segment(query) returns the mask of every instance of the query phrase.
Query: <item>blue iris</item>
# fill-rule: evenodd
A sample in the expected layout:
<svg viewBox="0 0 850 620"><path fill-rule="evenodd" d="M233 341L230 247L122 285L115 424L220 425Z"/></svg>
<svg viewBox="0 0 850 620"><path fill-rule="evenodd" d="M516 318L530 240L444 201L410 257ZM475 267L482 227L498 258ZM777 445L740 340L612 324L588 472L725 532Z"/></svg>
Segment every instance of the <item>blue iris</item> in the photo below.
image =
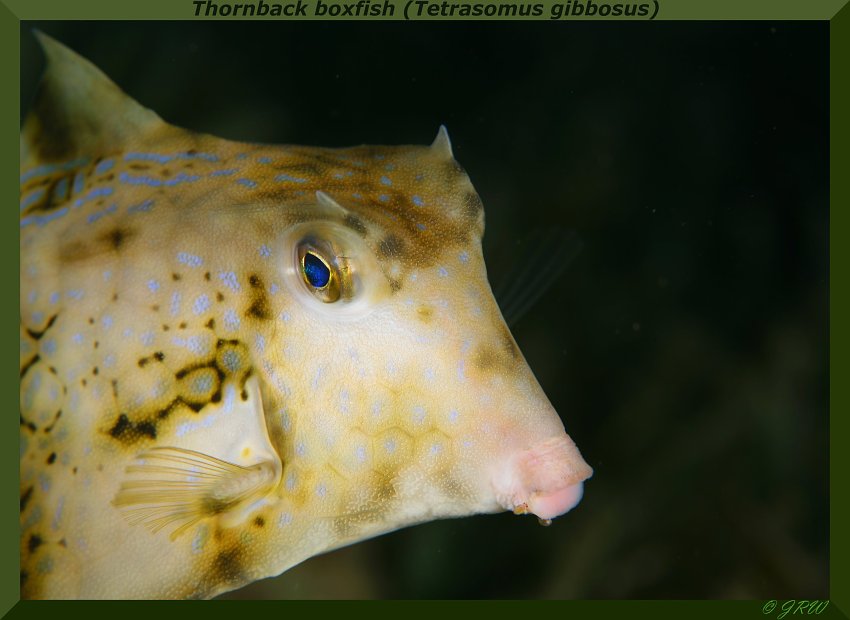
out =
<svg viewBox="0 0 850 620"><path fill-rule="evenodd" d="M315 288L321 289L328 285L331 274L329 269L325 262L313 253L308 252L304 255L303 264L303 273L308 283Z"/></svg>

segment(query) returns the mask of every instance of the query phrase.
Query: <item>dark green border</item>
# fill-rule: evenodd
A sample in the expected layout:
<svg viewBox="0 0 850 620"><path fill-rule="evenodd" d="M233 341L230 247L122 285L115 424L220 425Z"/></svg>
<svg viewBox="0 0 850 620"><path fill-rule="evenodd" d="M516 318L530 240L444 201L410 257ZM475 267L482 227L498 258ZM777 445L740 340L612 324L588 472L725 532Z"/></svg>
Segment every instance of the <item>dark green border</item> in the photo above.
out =
<svg viewBox="0 0 850 620"><path fill-rule="evenodd" d="M0 559L0 614L4 614L19 598L19 569L15 550L19 549L19 520L13 509L14 497L18 497L19 431L12 429L15 395L18 391L15 384L14 342L11 329L17 318L19 310L10 303L0 306L2 325L7 327L0 332L0 343L5 354L0 357L0 385L9 415L5 416L0 438L0 480L4 498L0 505L0 549L4 550ZM17 144L19 140L19 96L20 70L19 19L0 1L0 70L8 87L0 100L0 156L0 184L7 201L12 200L19 169ZM2 266L2 282L7 286L19 290L18 270L19 258L18 227L12 219L14 209L7 209L5 224L0 225L0 262ZM11 291L6 295L11 298Z"/></svg>
<svg viewBox="0 0 850 620"><path fill-rule="evenodd" d="M657 18L672 20L830 20L848 0L642 0L657 7ZM193 19L191 0L48 0L0 0L18 19L35 20L172 19ZM388 0L396 7L394 19L399 19L403 13L406 0ZM535 0L547 9L560 0Z"/></svg>
<svg viewBox="0 0 850 620"><path fill-rule="evenodd" d="M831 124L830 159L830 273L830 316L839 318L830 321L830 454L831 458L830 605L820 618L847 618L850 571L846 552L850 547L847 473L850 463L846 448L850 419L837 413L846 411L849 400L847 334L850 328L842 317L850 316L844 267L847 263L850 195L850 118L844 111L850 109L850 62L850 9L843 0L659 0L659 19L752 19L830 20ZM18 202L12 191L17 187L19 116L20 19L190 19L190 0L138 0L119 3L114 0L0 0L0 68L8 86L0 100L0 131L2 138L0 177L8 202ZM12 303L1 306L4 341L0 373L6 401L6 433L0 433L2 484L5 499L0 505L0 550L0 617L10 609L9 618L75 613L97 616L147 617L153 614L177 617L181 603L69 603L19 602L17 554L11 551L18 548L18 514L13 511L13 495L18 495L18 430L12 424L18 390L15 374L14 338L11 332L18 310ZM566 603L530 602L416 602L416 610L428 615L439 614L514 617L550 611L579 618L640 617L665 618L747 618L770 617L761 612L765 601L607 601L578 601ZM220 602L192 612L216 615L233 614L233 605L253 605L256 612L321 615L351 614L351 608L340 603L266 602L242 603ZM18 283L18 224L11 220L16 209L5 209L9 222L0 228L4 283ZM413 611L410 603L364 603L363 613L388 617ZM400 16L404 0L392 0ZM548 5L554 0L541 0Z"/></svg>
<svg viewBox="0 0 850 620"><path fill-rule="evenodd" d="M850 392L846 378L849 370L847 342L848 326L840 317L850 315L847 293L847 280L848 246L844 237L848 230L847 206L850 202L850 180L847 173L850 169L850 118L846 112L850 107L850 95L848 61L850 54L850 6L845 6L830 22L830 282L830 522L830 593L843 610L848 610L848 586L850 582L850 566L847 559L847 551L850 547L847 524L850 520L849 495L846 473L850 468L850 460L846 447L850 423L846 415Z"/></svg>

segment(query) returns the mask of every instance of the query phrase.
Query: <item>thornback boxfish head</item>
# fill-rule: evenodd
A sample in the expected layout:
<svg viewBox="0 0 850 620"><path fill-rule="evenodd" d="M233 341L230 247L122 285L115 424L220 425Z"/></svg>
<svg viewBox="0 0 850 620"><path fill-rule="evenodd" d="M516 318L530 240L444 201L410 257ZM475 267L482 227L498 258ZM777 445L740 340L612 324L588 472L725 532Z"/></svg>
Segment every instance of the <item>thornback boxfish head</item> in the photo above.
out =
<svg viewBox="0 0 850 620"><path fill-rule="evenodd" d="M22 592L31 597L206 597L276 573L323 551L429 519L508 510L549 520L573 508L581 498L583 481L592 474L518 349L490 290L481 245L485 219L480 198L455 158L444 127L430 146L324 148L246 144L175 128L125 95L95 67L48 37L40 36L50 63L40 93L22 131L21 258Z"/></svg>

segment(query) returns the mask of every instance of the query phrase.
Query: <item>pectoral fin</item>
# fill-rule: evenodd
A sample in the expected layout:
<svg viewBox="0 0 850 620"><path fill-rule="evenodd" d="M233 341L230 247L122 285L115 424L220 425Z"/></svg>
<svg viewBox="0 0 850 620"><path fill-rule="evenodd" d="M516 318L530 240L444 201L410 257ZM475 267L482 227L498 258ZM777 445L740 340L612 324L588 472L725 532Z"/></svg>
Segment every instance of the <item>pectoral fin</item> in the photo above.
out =
<svg viewBox="0 0 850 620"><path fill-rule="evenodd" d="M170 447L151 449L138 455L136 462L125 469L129 479L123 483L112 503L121 509L129 522L134 525L141 523L155 533L170 526L176 528L170 533L173 541L193 525L206 518L237 512L270 493L279 479L279 473L273 461L263 461L247 467L238 465L195 451Z"/></svg>

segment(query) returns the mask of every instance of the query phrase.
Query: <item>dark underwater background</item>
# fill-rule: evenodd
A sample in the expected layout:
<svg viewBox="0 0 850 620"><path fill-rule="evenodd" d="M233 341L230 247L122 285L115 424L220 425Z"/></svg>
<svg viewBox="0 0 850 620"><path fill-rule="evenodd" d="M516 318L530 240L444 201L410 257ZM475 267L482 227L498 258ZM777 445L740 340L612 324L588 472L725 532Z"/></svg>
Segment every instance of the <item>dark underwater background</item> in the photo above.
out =
<svg viewBox="0 0 850 620"><path fill-rule="evenodd" d="M275 579L255 583L225 598L826 598L828 591L828 31L827 22L605 23L597 22L427 23L241 22L56 22L22 24L22 110L27 108L44 62L29 29L39 27L89 58L131 95L174 124L232 139L330 146L431 142L441 122L447 125L458 158L483 199L487 220L484 249L492 284L530 265L522 280L551 269L561 254L539 244L552 230L576 232L582 249L511 328L530 365L595 473L578 508L544 529L532 518L503 514L437 522L410 528L312 559Z"/></svg>

